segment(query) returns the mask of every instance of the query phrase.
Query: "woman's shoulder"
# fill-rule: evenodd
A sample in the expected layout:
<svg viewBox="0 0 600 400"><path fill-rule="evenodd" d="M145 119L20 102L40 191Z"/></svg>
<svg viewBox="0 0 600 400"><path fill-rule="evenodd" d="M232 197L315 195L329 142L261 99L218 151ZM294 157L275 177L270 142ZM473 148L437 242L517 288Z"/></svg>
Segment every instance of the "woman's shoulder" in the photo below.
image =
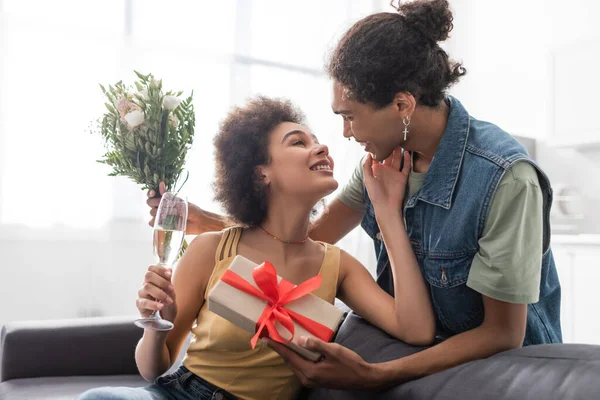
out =
<svg viewBox="0 0 600 400"><path fill-rule="evenodd" d="M226 230L222 230L224 231L206 232L202 233L198 235L194 238L190 244L189 248L196 247L209 248L214 247L215 251L218 246Z"/></svg>
<svg viewBox="0 0 600 400"><path fill-rule="evenodd" d="M327 251L333 255L332 259L335 259L339 264L341 270L344 271L354 268L365 268L361 262L351 254L337 246L325 243L322 243L327 246Z"/></svg>
<svg viewBox="0 0 600 400"><path fill-rule="evenodd" d="M194 284L200 282L204 282L212 273L216 264L215 256L222 245L222 240L226 235L226 230L222 231L200 233L191 242L185 252L176 269L181 274L187 274L189 280L188 284Z"/></svg>
<svg viewBox="0 0 600 400"><path fill-rule="evenodd" d="M218 252L219 254L221 248L229 247L233 244L237 244L243 228L238 226L229 227L220 231L207 232L197 235L190 244L189 248L185 251L190 251L196 255L194 256L209 260L214 260L219 261Z"/></svg>
<svg viewBox="0 0 600 400"><path fill-rule="evenodd" d="M209 245L218 246L221 240L228 235L237 233L242 231L242 227L237 226L233 226L224 229L220 231L205 232L198 235L193 239L192 244L195 243L205 245L203 246Z"/></svg>

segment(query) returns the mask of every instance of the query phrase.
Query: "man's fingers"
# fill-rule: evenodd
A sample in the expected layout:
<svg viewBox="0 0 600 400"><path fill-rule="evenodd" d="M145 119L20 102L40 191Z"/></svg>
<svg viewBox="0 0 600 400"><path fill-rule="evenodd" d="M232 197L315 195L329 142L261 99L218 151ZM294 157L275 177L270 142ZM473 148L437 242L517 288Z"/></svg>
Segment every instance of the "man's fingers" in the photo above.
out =
<svg viewBox="0 0 600 400"><path fill-rule="evenodd" d="M341 346L335 343L329 343L313 337L302 337L299 341L300 345L305 348L312 351L317 352L329 358L338 356Z"/></svg>
<svg viewBox="0 0 600 400"><path fill-rule="evenodd" d="M160 198L152 197L150 198L148 198L146 202L148 206L153 207L151 208L156 208L159 206L160 202Z"/></svg>
<svg viewBox="0 0 600 400"><path fill-rule="evenodd" d="M263 341L266 341L267 345L273 350L276 352L287 362L294 358L294 356L298 355L293 351L288 348L288 347L269 338L264 338Z"/></svg>
<svg viewBox="0 0 600 400"><path fill-rule="evenodd" d="M297 353L286 346L269 338L265 338L267 345L276 352L291 366L295 366L295 368L303 369L307 365L314 363L304 358Z"/></svg>
<svg viewBox="0 0 600 400"><path fill-rule="evenodd" d="M158 190L159 196L157 200L156 204L157 206L160 201L160 196L162 196L165 192L166 194L166 187L163 181L159 182L159 186ZM149 200L156 199L157 194L155 190L151 189L147 193Z"/></svg>

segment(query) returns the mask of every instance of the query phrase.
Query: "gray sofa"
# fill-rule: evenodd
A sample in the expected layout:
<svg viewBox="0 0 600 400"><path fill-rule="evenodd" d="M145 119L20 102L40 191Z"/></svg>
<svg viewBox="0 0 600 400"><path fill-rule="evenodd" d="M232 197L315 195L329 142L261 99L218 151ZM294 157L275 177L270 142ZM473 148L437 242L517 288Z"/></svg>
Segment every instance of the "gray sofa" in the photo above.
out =
<svg viewBox="0 0 600 400"><path fill-rule="evenodd" d="M73 399L89 388L108 385L129 386L134 387L146 384L137 372L134 360L134 348L142 333L132 322L133 318L94 318L73 320L15 323L3 326L0 345L0 400L41 399ZM303 394L309 400L332 399L409 399L438 400L479 399L502 400L508 399L549 400L600 399L600 346L567 344L569 345L541 345L505 352L484 360L475 361L380 393L315 389ZM336 341L355 350L368 361L384 361L408 355L421 350L401 343L366 323L360 317L350 314L337 336Z"/></svg>

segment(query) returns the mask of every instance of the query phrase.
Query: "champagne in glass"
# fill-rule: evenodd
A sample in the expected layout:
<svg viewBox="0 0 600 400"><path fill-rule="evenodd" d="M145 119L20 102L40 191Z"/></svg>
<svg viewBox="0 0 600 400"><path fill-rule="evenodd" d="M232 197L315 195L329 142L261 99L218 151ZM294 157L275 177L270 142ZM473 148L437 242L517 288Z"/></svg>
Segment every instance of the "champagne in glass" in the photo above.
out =
<svg viewBox="0 0 600 400"><path fill-rule="evenodd" d="M160 265L165 265L170 266L175 262L180 251L183 240L186 232L175 230L154 229L154 254L158 259Z"/></svg>
<svg viewBox="0 0 600 400"><path fill-rule="evenodd" d="M162 197L158 208L154 226L154 254L158 261L158 265L170 268L176 261L184 241L188 206L185 198L174 193L166 192ZM155 311L150 317L137 319L134 323L141 328L162 331L167 331L173 329L173 325L170 321L162 319L158 311Z"/></svg>

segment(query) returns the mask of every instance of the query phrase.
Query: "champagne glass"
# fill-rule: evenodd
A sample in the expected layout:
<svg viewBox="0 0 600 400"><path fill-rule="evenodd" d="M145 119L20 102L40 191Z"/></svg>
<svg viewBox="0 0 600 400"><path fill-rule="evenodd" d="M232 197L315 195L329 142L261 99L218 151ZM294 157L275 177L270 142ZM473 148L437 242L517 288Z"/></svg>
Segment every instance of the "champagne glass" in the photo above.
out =
<svg viewBox="0 0 600 400"><path fill-rule="evenodd" d="M187 199L184 197L172 192L166 192L162 197L157 212L154 225L154 236L153 240L154 250L154 254L158 261L158 265L169 268L174 264L181 250L185 235L188 207ZM137 319L134 323L141 328L159 331L167 331L173 329L173 323L167 320L161 318L159 312L155 311L150 317Z"/></svg>

